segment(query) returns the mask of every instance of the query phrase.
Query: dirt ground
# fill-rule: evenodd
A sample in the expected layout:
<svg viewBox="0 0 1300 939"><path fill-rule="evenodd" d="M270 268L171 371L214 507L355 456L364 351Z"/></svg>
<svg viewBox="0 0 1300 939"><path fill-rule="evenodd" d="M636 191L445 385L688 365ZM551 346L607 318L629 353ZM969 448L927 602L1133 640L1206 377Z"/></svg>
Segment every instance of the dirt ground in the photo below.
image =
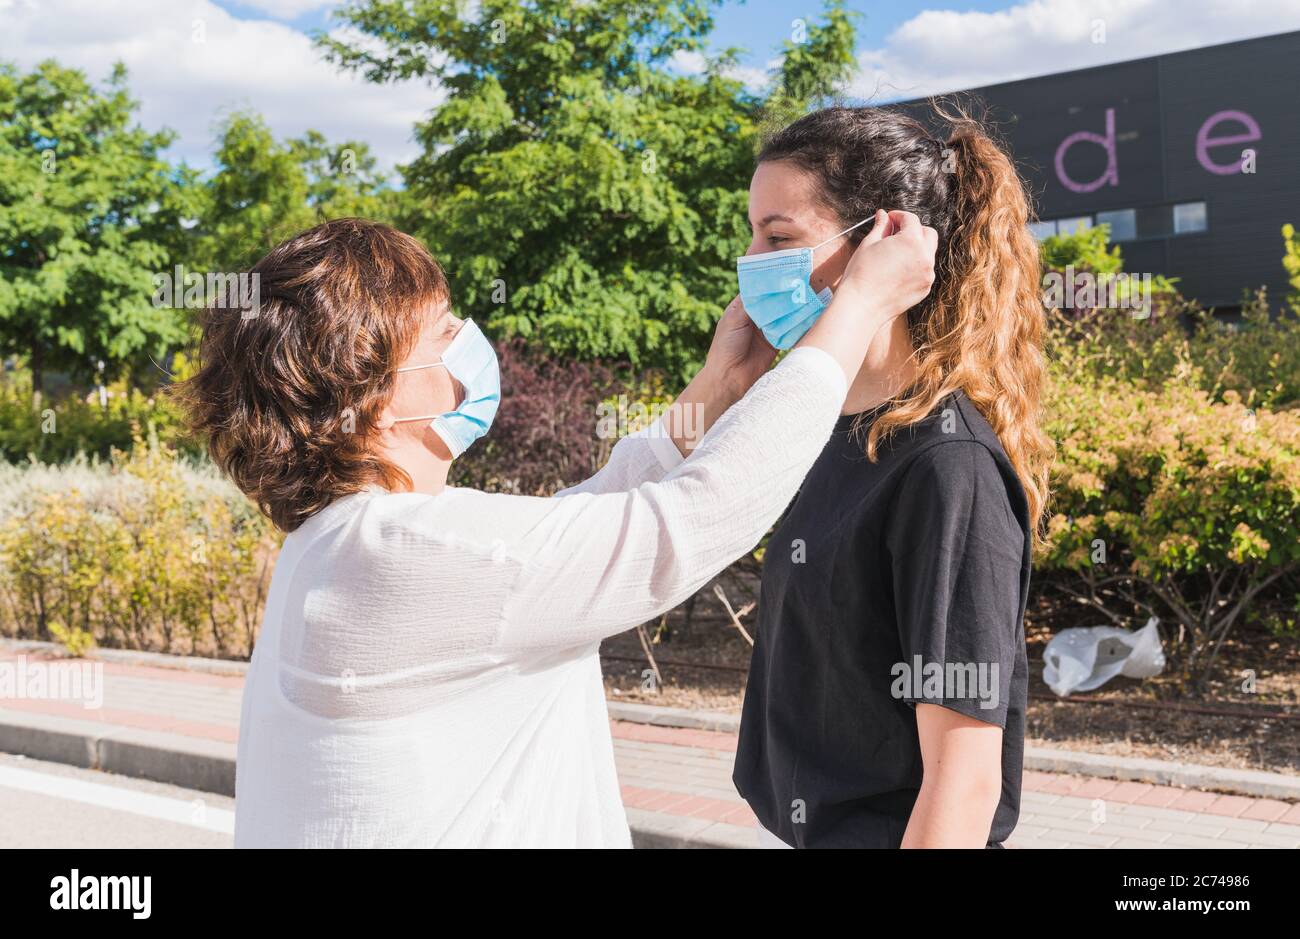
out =
<svg viewBox="0 0 1300 939"><path fill-rule="evenodd" d="M1300 775L1300 642L1258 633L1244 633L1225 643L1207 691L1200 695L1184 692L1167 676L1141 682L1117 677L1099 690L1075 696L1078 700L1059 700L1042 681L1042 651L1052 632L1032 619L1026 633L1030 668L1030 698L1027 717L1027 743L1124 756L1143 757ZM709 586L697 598L691 627L686 628L681 608L668 615L666 631L659 623L646 624L647 635L660 634L651 647L663 680L657 685L645 676L649 667L636 631L625 633L603 643L601 649L608 698L678 707L739 712L750 654L749 644L731 622ZM724 579L723 584L734 609L753 599L753 582ZM1256 674L1254 694L1241 691L1243 672L1248 669ZM741 622L752 630L755 618L751 611ZM1227 711L1231 714L1201 714L1187 709ZM1070 625L1100 625L1094 617ZM1277 712L1290 715L1291 721L1268 716Z"/></svg>

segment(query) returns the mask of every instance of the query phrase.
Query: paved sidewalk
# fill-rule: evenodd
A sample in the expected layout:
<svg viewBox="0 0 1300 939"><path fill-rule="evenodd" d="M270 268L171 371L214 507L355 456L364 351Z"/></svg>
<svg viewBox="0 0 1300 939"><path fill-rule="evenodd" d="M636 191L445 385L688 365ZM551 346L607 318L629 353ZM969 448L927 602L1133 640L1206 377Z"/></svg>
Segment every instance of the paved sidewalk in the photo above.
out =
<svg viewBox="0 0 1300 939"><path fill-rule="evenodd" d="M80 701L0 698L1 749L15 749L39 758L96 766L231 795L243 676L103 662L103 706L88 710ZM1010 842L1015 847L1300 847L1300 804L1173 787L1031 771L1025 776L1021 820ZM735 734L612 720L611 725L624 799L637 846L755 846L755 819L729 781L736 743ZM17 653L0 649L0 660L17 658Z"/></svg>

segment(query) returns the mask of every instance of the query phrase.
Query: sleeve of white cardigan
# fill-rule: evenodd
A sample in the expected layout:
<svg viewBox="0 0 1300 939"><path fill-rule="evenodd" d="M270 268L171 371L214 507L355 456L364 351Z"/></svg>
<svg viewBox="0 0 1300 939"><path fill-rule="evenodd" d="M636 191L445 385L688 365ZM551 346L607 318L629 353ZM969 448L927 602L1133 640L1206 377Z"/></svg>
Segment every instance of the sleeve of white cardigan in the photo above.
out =
<svg viewBox="0 0 1300 939"><path fill-rule="evenodd" d="M841 410L847 387L842 369L830 355L816 348L797 349L759 380L741 400L720 417L691 455L661 479L624 492L580 493L551 498L543 512L505 550L518 569L503 608L504 624L498 638L503 652L563 647L598 640L650 619L682 602L734 559L753 548L785 508L828 439Z"/></svg>
<svg viewBox="0 0 1300 939"><path fill-rule="evenodd" d="M623 492L635 488L645 482L656 482L684 460L662 421L658 420L639 431L624 437L616 443L606 464L595 474L581 483L557 492L557 497L584 493Z"/></svg>

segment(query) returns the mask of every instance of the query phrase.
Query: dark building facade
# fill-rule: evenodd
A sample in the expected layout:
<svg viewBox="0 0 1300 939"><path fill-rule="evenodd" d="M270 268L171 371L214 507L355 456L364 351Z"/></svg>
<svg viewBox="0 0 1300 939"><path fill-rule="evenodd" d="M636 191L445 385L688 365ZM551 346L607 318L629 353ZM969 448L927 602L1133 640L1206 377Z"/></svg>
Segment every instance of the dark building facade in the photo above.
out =
<svg viewBox="0 0 1300 939"><path fill-rule="evenodd" d="M1009 146L1033 196L1040 221L1034 228L1040 236L1086 224L1110 223L1112 242L1120 245L1126 271L1178 277L1181 291L1209 306L1227 309L1239 306L1244 291L1266 286L1274 309L1290 290L1282 263L1282 224L1289 222L1300 228L1300 31L972 89L968 92L988 105L988 117Z"/></svg>

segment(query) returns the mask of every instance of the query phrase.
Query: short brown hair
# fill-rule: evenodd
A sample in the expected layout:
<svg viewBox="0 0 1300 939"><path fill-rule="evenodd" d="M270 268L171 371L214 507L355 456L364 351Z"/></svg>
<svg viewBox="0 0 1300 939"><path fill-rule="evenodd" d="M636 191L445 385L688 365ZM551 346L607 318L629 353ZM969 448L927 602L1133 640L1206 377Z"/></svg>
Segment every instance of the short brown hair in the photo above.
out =
<svg viewBox="0 0 1300 939"><path fill-rule="evenodd" d="M389 226L353 217L329 221L281 243L252 268L259 290L255 316L227 300L204 309L196 375L176 387L194 432L206 440L211 458L278 527L288 533L335 500L375 483L390 489L410 489L411 481L403 470L372 451L371 436L379 415L393 392L396 370L417 342L423 319L451 294L442 268L419 241Z"/></svg>

